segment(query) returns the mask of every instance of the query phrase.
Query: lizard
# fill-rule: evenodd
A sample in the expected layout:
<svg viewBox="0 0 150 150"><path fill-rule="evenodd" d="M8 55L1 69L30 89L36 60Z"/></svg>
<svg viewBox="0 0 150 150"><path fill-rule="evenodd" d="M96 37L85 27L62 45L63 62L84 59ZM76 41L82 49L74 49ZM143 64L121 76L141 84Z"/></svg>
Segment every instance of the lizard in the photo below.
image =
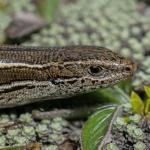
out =
<svg viewBox="0 0 150 150"><path fill-rule="evenodd" d="M50 47L42 47L34 46L36 47L24 46L11 45L9 46L0 46L0 108L5 108L14 107L27 104L45 100L49 100L48 102L53 99L65 98L77 95L81 93L85 93L93 91L99 88L103 88L107 87L112 86L120 81L131 77L137 68L136 64L132 61L128 59L124 58L108 49L103 47L95 46L78 46Z"/></svg>

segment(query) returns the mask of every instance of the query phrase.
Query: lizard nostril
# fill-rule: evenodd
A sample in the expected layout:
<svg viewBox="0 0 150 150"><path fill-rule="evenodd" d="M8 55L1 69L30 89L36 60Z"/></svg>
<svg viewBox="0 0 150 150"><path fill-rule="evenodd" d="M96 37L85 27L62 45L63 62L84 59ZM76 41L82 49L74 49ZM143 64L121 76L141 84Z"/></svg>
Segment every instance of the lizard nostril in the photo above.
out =
<svg viewBox="0 0 150 150"><path fill-rule="evenodd" d="M137 65L133 63L134 64L131 64L126 67L125 68L126 72L127 71L135 72L137 69Z"/></svg>
<svg viewBox="0 0 150 150"><path fill-rule="evenodd" d="M131 67L130 66L126 66L128 67L125 67L126 72L127 71L131 71Z"/></svg>

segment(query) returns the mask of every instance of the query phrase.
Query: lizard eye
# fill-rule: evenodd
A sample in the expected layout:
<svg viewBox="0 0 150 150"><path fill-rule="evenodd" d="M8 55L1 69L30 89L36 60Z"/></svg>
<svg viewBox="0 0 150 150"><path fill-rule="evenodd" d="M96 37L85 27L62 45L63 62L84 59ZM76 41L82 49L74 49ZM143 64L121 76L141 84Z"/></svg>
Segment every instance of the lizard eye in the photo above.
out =
<svg viewBox="0 0 150 150"><path fill-rule="evenodd" d="M89 73L94 76L96 76L100 75L100 74L103 69L102 67L98 66L91 66L89 69Z"/></svg>

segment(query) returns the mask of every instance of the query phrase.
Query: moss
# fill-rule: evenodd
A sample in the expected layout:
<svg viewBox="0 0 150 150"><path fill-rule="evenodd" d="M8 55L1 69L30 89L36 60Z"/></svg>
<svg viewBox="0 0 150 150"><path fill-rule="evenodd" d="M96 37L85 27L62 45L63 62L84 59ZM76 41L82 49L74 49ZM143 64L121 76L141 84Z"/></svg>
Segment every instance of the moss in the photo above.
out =
<svg viewBox="0 0 150 150"><path fill-rule="evenodd" d="M51 150L58 150L58 146L54 145L50 145L46 147L46 149Z"/></svg>
<svg viewBox="0 0 150 150"><path fill-rule="evenodd" d="M130 124L128 125L127 126L127 133L136 140L143 140L144 138L144 134L142 130L135 125Z"/></svg>
<svg viewBox="0 0 150 150"><path fill-rule="evenodd" d="M119 149L116 144L112 143L109 143L107 146L106 150L119 150Z"/></svg>
<svg viewBox="0 0 150 150"><path fill-rule="evenodd" d="M5 146L6 141L6 137L4 136L0 136L0 146Z"/></svg>
<svg viewBox="0 0 150 150"><path fill-rule="evenodd" d="M123 129L126 124L126 121L125 123L124 118L118 117L117 118L114 123L114 126L118 129L120 130Z"/></svg>
<svg viewBox="0 0 150 150"><path fill-rule="evenodd" d="M29 113L24 113L26 114L21 114L19 118L20 121L24 123L32 123L33 120L31 114Z"/></svg>
<svg viewBox="0 0 150 150"><path fill-rule="evenodd" d="M136 142L138 143L134 144L134 150L146 150L146 145L142 142Z"/></svg>

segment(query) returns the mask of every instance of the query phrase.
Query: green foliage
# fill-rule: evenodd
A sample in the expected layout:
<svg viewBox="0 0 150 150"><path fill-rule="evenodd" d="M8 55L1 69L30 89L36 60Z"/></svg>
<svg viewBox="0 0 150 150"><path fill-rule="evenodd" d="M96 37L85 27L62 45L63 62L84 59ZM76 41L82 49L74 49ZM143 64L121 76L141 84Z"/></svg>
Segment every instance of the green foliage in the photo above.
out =
<svg viewBox="0 0 150 150"><path fill-rule="evenodd" d="M144 86L145 92L148 98L150 98L150 87L149 86L145 86L145 88Z"/></svg>
<svg viewBox="0 0 150 150"><path fill-rule="evenodd" d="M148 114L150 111L150 99L149 97L146 101L145 106L145 114Z"/></svg>
<svg viewBox="0 0 150 150"><path fill-rule="evenodd" d="M25 148L25 146L17 146L11 147L13 146L9 147L10 146L3 148L0 149L1 150L24 150Z"/></svg>
<svg viewBox="0 0 150 150"><path fill-rule="evenodd" d="M44 1L39 1L37 6L40 13L43 17L44 18L49 22L51 22L54 16L57 9L56 9L59 3L59 0L42 0Z"/></svg>
<svg viewBox="0 0 150 150"><path fill-rule="evenodd" d="M132 111L135 113L143 115L144 109L144 104L142 100L137 93L133 92L132 91L131 97Z"/></svg>
<svg viewBox="0 0 150 150"><path fill-rule="evenodd" d="M143 102L145 101L141 99L137 93L133 92L132 91L131 98L132 111L137 114L144 115L146 116L150 114L150 87L146 86L144 87L147 98L145 102Z"/></svg>
<svg viewBox="0 0 150 150"><path fill-rule="evenodd" d="M150 87L146 86L144 87L145 91L146 95L147 95L147 99L145 105L145 114L147 114L147 116L150 112Z"/></svg>
<svg viewBox="0 0 150 150"><path fill-rule="evenodd" d="M113 103L122 104L129 102L130 98L127 93L124 92L124 89L123 89L118 86L113 86L115 87L103 89L99 90L99 94L101 98L100 101L101 99L101 103L103 100L108 103L109 102ZM129 86L128 87L129 89Z"/></svg>
<svg viewBox="0 0 150 150"><path fill-rule="evenodd" d="M111 143L107 145L107 150L119 150L116 144L112 143Z"/></svg>
<svg viewBox="0 0 150 150"><path fill-rule="evenodd" d="M116 107L112 106L107 106L109 107L102 108L90 117L88 121L85 124L84 129L83 127L82 138L82 145L84 150L97 150L99 144L102 140L106 133L109 127L113 114L114 110L115 112Z"/></svg>
<svg viewBox="0 0 150 150"><path fill-rule="evenodd" d="M116 87L112 90L113 92L114 89L114 93L112 92L109 95L107 90L112 91L110 89L105 90L105 96L107 95L111 96L115 93L117 93L117 96L113 97L117 99L123 96L123 100L122 98L121 100L123 111L133 115L130 116L118 117L114 123L115 127L120 130L126 126L127 124L128 126L128 131L130 135L131 136L138 140L143 138L144 134L140 128L132 126L134 124L138 124L141 120L143 115L148 116L150 113L150 87L145 86L144 88L147 97L145 103L144 101L137 93L133 91L131 94L130 103L129 103L129 99L127 95L118 87ZM114 116L116 116L113 112L115 111L115 107L107 107L103 109L101 109L89 118L89 119L86 123L83 129L82 136L82 141L83 149L86 150L97 150L98 147L104 140L108 140L104 138L109 132L109 128L111 128L111 123L113 120ZM124 102L128 102L128 103L124 103Z"/></svg>

